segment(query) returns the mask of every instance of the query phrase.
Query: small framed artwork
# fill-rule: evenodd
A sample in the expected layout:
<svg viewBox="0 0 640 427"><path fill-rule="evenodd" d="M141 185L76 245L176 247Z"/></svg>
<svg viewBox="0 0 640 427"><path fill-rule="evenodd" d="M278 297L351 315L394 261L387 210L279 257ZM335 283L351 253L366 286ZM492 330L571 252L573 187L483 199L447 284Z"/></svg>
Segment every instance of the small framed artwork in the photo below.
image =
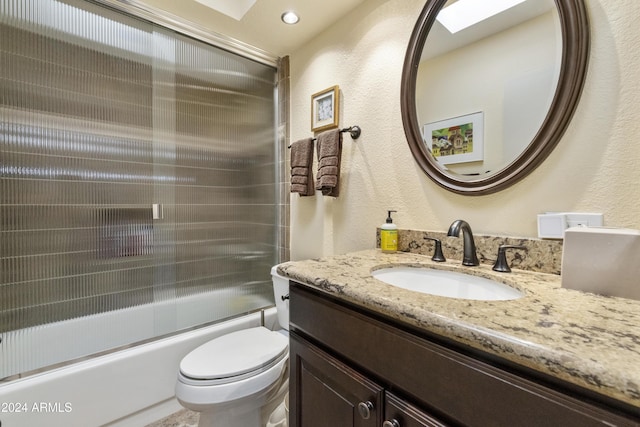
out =
<svg viewBox="0 0 640 427"><path fill-rule="evenodd" d="M438 162L443 165L476 161L481 161L484 159L483 140L484 133L483 128L484 124L483 115L483 111L471 114L430 123L424 125L424 136L425 142L431 149L431 153Z"/></svg>
<svg viewBox="0 0 640 427"><path fill-rule="evenodd" d="M339 109L339 88L337 85L311 95L311 130L314 132L322 131L338 127Z"/></svg>

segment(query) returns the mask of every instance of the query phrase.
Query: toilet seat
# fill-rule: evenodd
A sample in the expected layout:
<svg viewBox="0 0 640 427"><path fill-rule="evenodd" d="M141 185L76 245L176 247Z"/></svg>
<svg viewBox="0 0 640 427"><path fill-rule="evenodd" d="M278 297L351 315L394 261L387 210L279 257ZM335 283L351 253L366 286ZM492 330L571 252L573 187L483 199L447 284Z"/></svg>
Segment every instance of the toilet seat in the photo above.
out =
<svg viewBox="0 0 640 427"><path fill-rule="evenodd" d="M288 339L282 334L263 327L257 327L238 331L219 337L200 346L184 357L180 364L180 381L185 384L202 386L226 384L238 381L255 376L270 369L288 356Z"/></svg>

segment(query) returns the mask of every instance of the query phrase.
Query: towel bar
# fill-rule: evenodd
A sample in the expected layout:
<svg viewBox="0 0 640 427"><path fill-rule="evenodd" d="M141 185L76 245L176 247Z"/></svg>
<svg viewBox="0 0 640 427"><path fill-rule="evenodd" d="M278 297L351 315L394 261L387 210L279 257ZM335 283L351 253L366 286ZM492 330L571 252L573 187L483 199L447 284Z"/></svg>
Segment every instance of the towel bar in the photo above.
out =
<svg viewBox="0 0 640 427"><path fill-rule="evenodd" d="M341 133L348 132L350 133L352 139L354 139L354 140L359 138L361 134L361 128L357 125L355 125L350 127L341 129L340 131Z"/></svg>
<svg viewBox="0 0 640 427"><path fill-rule="evenodd" d="M340 133L350 132L351 138L355 140L359 138L361 134L361 128L357 125L356 125L346 128L340 129ZM316 141L317 139L318 138L314 138L311 140ZM291 148L291 145L289 145L288 148Z"/></svg>

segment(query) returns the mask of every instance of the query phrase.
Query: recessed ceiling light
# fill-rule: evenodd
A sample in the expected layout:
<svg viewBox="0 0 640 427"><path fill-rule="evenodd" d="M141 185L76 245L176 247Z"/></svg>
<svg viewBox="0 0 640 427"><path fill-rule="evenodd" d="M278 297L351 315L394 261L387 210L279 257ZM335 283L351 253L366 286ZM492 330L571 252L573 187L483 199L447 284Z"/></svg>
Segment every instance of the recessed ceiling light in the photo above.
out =
<svg viewBox="0 0 640 427"><path fill-rule="evenodd" d="M289 11L284 13L281 15L281 18L284 23L292 25L298 23L300 19L298 15L294 12L293 11Z"/></svg>
<svg viewBox="0 0 640 427"><path fill-rule="evenodd" d="M526 0L496 0L486 1L464 0L460 0L441 10L436 19L452 33L455 33L473 25L490 17L498 14Z"/></svg>

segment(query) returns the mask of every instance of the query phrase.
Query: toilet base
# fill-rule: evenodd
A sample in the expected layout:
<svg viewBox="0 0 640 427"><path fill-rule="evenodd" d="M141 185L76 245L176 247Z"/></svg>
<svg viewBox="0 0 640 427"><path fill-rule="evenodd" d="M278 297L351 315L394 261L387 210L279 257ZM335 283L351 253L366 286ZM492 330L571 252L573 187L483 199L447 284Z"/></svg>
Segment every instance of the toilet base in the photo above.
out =
<svg viewBox="0 0 640 427"><path fill-rule="evenodd" d="M197 427L265 427L268 422L270 416L283 401L288 392L289 385L288 372L288 366L283 372L280 380L271 387L239 401L230 402L211 406L209 405L200 405L188 404L179 400L182 405L192 410L200 412L200 419Z"/></svg>
<svg viewBox="0 0 640 427"><path fill-rule="evenodd" d="M238 414L233 411L209 411L201 412L200 415L199 427L234 427L263 426L262 421L261 412L259 408L256 410Z"/></svg>
<svg viewBox="0 0 640 427"><path fill-rule="evenodd" d="M266 427L288 427L288 393L284 399L276 408L271 414L267 420Z"/></svg>
<svg viewBox="0 0 640 427"><path fill-rule="evenodd" d="M238 407L218 408L201 412L198 427L265 427L267 424L272 413L281 405L288 390L288 382L279 389L277 394L270 399L264 406L256 408L249 404Z"/></svg>

